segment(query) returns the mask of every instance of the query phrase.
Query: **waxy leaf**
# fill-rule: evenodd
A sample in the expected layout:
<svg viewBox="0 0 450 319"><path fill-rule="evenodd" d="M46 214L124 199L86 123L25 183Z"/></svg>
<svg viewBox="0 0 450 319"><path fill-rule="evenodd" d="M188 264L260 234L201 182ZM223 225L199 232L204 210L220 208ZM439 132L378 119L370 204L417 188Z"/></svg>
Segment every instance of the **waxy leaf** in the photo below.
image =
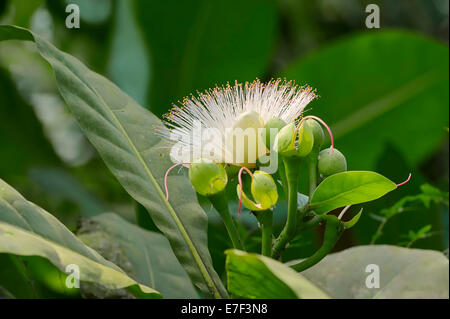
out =
<svg viewBox="0 0 450 319"><path fill-rule="evenodd" d="M164 298L198 298L198 295L188 276L176 258L170 247L168 240L159 233L148 231L128 222L116 214L112 213L105 213L92 218L92 220L98 223L104 231L118 242L125 255L133 267L136 274L136 278L142 283L152 287L160 291Z"/></svg>
<svg viewBox="0 0 450 319"><path fill-rule="evenodd" d="M419 299L428 298L432 299L437 298L449 299L449 261L443 254L437 251L417 249L409 249L400 247L384 245L373 245L371 246L360 246L348 249L328 256L315 266L302 272L303 276L315 284L333 298L351 299L356 298L394 299L403 298ZM374 286L379 278L378 288Z"/></svg>
<svg viewBox="0 0 450 319"><path fill-rule="evenodd" d="M366 171L349 171L332 175L321 182L315 191L311 198L310 208L317 214L323 214L340 207L357 204L374 200L395 189L396 189L396 184L379 174L374 172Z"/></svg>
<svg viewBox="0 0 450 319"><path fill-rule="evenodd" d="M162 146L154 131L161 123L157 117L139 105L110 81L89 69L75 58L57 49L39 36L25 29L12 26L0 26L0 40L16 39L34 41L41 56L50 63L56 76L57 84L61 94L86 135L111 171L130 195L147 209L156 225L168 239L175 254L195 285L199 287L205 296L220 298L227 297L227 292L212 265L211 257L207 248L207 216L198 203L194 192L187 178L174 173L170 176L168 184L169 190L178 196L171 196L169 203L165 199L163 188L164 173L171 164L168 149Z"/></svg>
<svg viewBox="0 0 450 319"><path fill-rule="evenodd" d="M24 198L10 186L0 179L0 253L24 256L39 256L47 259L62 272L66 272L66 267L70 264L78 264L80 271L80 280L100 284L110 289L128 288L130 292L139 297L161 298L160 294L155 290L139 283L129 277L118 267L105 259L92 249L84 244L52 215Z"/></svg>
<svg viewBox="0 0 450 319"><path fill-rule="evenodd" d="M248 253L233 249L226 251L227 258L226 263L228 289L230 293L237 297L243 298L268 299L320 299L329 298L326 294L297 272L279 262L267 257L258 254Z"/></svg>

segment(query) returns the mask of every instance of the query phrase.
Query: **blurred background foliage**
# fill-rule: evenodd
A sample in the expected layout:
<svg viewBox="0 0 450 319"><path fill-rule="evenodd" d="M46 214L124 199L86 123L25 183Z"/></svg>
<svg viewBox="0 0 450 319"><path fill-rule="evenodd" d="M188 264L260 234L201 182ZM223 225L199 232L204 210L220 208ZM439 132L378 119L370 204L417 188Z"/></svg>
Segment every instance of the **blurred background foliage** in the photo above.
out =
<svg viewBox="0 0 450 319"><path fill-rule="evenodd" d="M316 87L321 98L310 104L307 111L325 119L335 131L337 147L346 155L350 169L375 170L395 181L402 182L411 171L414 176L409 184L381 199L364 206L365 211L358 226L345 234L336 249L370 243L385 218L389 216L375 242L440 250L448 250L448 126L449 106L448 42L449 2L445 0L364 1L360 0L250 0L246 1L174 0L0 0L0 23L26 27L45 37L61 49L80 59L91 69L111 79L142 105L160 116L185 95L229 82L282 77ZM147 214L132 201L108 170L80 130L59 95L50 69L30 44L9 41L0 43L0 177L30 200L52 212L73 231L81 217L92 217L106 211L112 211L148 229L156 229ZM210 217L209 244L215 266L223 274L224 249L230 246L219 220L208 204L203 204ZM309 256L320 243L321 233L311 231L296 239L287 252L285 260ZM239 218L248 246L257 251L259 245L255 218L244 212ZM367 29L364 22L367 15L365 8L368 3L377 3L381 10L381 29ZM78 4L81 12L81 29L66 29L66 6L69 2ZM277 210L277 220L281 221L282 201Z"/></svg>

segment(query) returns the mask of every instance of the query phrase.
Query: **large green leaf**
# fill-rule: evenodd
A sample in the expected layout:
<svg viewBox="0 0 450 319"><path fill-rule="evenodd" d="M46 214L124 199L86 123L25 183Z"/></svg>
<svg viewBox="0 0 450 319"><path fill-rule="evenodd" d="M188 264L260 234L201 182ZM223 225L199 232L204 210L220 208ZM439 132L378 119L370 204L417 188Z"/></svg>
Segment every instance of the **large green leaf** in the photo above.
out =
<svg viewBox="0 0 450 319"><path fill-rule="evenodd" d="M112 289L127 288L138 296L161 297L156 290L138 283L129 277L117 266L106 260L92 249L85 245L52 215L41 208L28 201L10 186L0 179L0 253L4 253L25 256L40 256L47 259L61 271L65 272L67 265L72 264L78 265L80 269L80 280L82 281L98 283Z"/></svg>
<svg viewBox="0 0 450 319"><path fill-rule="evenodd" d="M105 78L91 71L75 58L58 50L54 46L28 30L12 26L0 26L0 40L17 39L34 41L40 54L50 63L55 73L59 90L87 137L96 148L109 168L132 197L146 207L155 223L168 239L176 256L187 272L194 284L198 286L206 296L226 297L227 293L213 267L210 255L207 248L207 218L197 201L195 193L186 177L174 174L169 179L169 190L178 196L171 196L170 202L165 201L165 196L162 187L165 172L170 165L168 149L161 146L159 138L154 134L154 127L160 124L158 118L138 104Z"/></svg>
<svg viewBox="0 0 450 319"><path fill-rule="evenodd" d="M33 284L27 274L26 269L24 264L20 262L20 257L8 254L0 254L0 263L1 267L0 276L0 298L37 298L38 295Z"/></svg>
<svg viewBox="0 0 450 319"><path fill-rule="evenodd" d="M302 275L334 298L440 298L449 298L449 261L442 253L430 250L414 249L383 245L375 246L359 246L337 253L329 255L317 265L303 272ZM366 283L367 276L374 274L373 270L366 272L366 267L372 263L379 267L379 288L367 288Z"/></svg>
<svg viewBox="0 0 450 319"><path fill-rule="evenodd" d="M82 281L98 283L112 289L129 288L132 292L136 293L136 287L143 292L136 295L143 295L147 294L153 298L157 298L161 296L157 291L149 287L139 284L122 272L97 262L73 251L41 237L35 234L9 224L0 222L0 252L24 256L40 256L47 259L61 271L65 272L67 266L71 264L77 265L80 270L80 280Z"/></svg>
<svg viewBox="0 0 450 319"><path fill-rule="evenodd" d="M277 1L265 0L249 0L245 1L235 0L221 1L199 0L182 1L176 0L154 1L136 0L134 4L137 18L143 33L144 38L150 48L152 73L149 98L150 109L158 115L165 113L173 103L193 92L234 81L251 81L266 74L269 65L275 42L277 19Z"/></svg>
<svg viewBox="0 0 450 319"><path fill-rule="evenodd" d="M165 298L198 298L198 295L188 276L176 258L170 247L169 243L163 235L145 230L130 223L113 213L105 213L92 218L92 220L99 223L102 229L116 241L119 243L125 255L131 264L136 274L136 279L140 282L156 289L161 292ZM87 237L85 236L81 239L86 242ZM93 240L97 240L98 236L93 236Z"/></svg>
<svg viewBox="0 0 450 319"><path fill-rule="evenodd" d="M366 171L349 171L332 175L320 183L311 198L310 207L318 214L323 214L340 207L357 204L374 200L395 189L396 189L396 184L379 174L374 172Z"/></svg>
<svg viewBox="0 0 450 319"><path fill-rule="evenodd" d="M299 298L306 299L316 299L329 298L326 294L302 276L283 264L270 258L258 254L246 253L235 249L226 251L227 258L226 264L228 287L230 293L238 297L246 298L283 299L295 299Z"/></svg>
<svg viewBox="0 0 450 319"><path fill-rule="evenodd" d="M34 112L32 106L25 102L16 88L8 71L0 65L0 140L2 159L0 162L0 177L12 180L18 183L22 182L21 177L27 174L27 171L34 165L59 165L60 161L54 151L49 141L45 136L41 125Z"/></svg>
<svg viewBox="0 0 450 319"><path fill-rule="evenodd" d="M307 83L317 89L321 97L311 104L315 115L320 116L331 125L339 148L347 157L350 169L374 169L376 160L381 154L386 141L390 142L400 149L410 164L415 165L426 158L431 152L437 149L446 134L444 127L448 127L449 109L449 57L448 46L416 34L400 31L371 31L347 37L305 57L286 69L281 75L301 83Z"/></svg>
<svg viewBox="0 0 450 319"><path fill-rule="evenodd" d="M29 171L30 179L36 183L41 189L45 191L53 197L68 200L79 206L82 215L86 217L91 217L99 214L107 210L101 202L86 189L80 183L76 178L64 169L56 168L34 168Z"/></svg>
<svg viewBox="0 0 450 319"><path fill-rule="evenodd" d="M112 81L116 83L121 89L141 104L145 103L147 96L147 91L149 83L149 78L151 70L150 63L150 59L137 22L133 15L133 1L118 1L115 7L115 11L113 27L113 31L111 35L111 47L108 65L108 72Z"/></svg>

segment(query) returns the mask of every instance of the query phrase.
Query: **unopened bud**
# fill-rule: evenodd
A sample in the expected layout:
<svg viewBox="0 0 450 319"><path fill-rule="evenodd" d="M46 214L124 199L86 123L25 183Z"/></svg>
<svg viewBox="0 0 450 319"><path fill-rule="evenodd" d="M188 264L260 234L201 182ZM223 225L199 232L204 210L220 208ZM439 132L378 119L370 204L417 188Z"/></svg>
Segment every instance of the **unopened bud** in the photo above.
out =
<svg viewBox="0 0 450 319"><path fill-rule="evenodd" d="M224 190L228 180L227 174L223 166L209 159L200 159L195 161L190 165L189 172L189 176L191 183L196 191L198 193L205 196L208 196L216 194Z"/></svg>
<svg viewBox="0 0 450 319"><path fill-rule="evenodd" d="M275 139L278 133L286 124L283 120L275 117L271 119L265 124L264 129L262 133L262 137L265 144L268 149L272 149ZM276 134L271 134L271 130L276 130Z"/></svg>
<svg viewBox="0 0 450 319"><path fill-rule="evenodd" d="M312 127L306 121L301 124L298 134L298 142L296 155L300 157L304 157L308 155L311 151L314 145L314 135Z"/></svg>
<svg viewBox="0 0 450 319"><path fill-rule="evenodd" d="M323 150L319 153L318 164L318 169L319 173L325 177L330 176L337 173L343 172L347 170L347 165L345 157L340 151L336 149L327 148Z"/></svg>
<svg viewBox="0 0 450 319"><path fill-rule="evenodd" d="M273 179L270 175L265 172L261 171L255 171L253 174L251 184L251 193L254 201L249 198L243 191L242 194L242 202L247 209L254 211L260 211L269 209L275 205L278 200L278 194L276 185ZM241 185L237 184L237 192L238 196L241 196Z"/></svg>
<svg viewBox="0 0 450 319"><path fill-rule="evenodd" d="M325 135L320 123L313 119L308 119L307 118L306 123L308 123L311 128L313 132L314 138L314 148L320 149L325 140Z"/></svg>

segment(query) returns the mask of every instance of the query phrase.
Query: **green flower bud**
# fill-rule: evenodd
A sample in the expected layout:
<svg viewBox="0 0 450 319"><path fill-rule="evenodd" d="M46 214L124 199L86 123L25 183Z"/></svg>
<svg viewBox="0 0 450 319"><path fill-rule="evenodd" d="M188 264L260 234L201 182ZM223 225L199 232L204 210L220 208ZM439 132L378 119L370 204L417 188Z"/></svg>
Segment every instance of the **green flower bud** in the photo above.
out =
<svg viewBox="0 0 450 319"><path fill-rule="evenodd" d="M343 154L338 150L334 147L332 154L330 148L322 150L319 154L318 163L318 170L321 175L325 177L338 173L343 172L347 170L347 165L346 160Z"/></svg>
<svg viewBox="0 0 450 319"><path fill-rule="evenodd" d="M242 202L247 209L254 211L259 211L266 210L270 208L275 205L278 199L278 194L276 185L272 177L268 173L261 171L254 171L251 184L251 193L254 201L249 198L243 191L242 194ZM237 192L239 198L241 195L241 188L239 184L237 186Z"/></svg>
<svg viewBox="0 0 450 319"><path fill-rule="evenodd" d="M307 119L305 122L309 124L309 125L312 129L314 137L314 148L320 149L325 140L325 135L323 130L322 127L319 122L313 119Z"/></svg>
<svg viewBox="0 0 450 319"><path fill-rule="evenodd" d="M308 121L304 121L301 125L298 134L298 142L296 155L300 157L304 157L308 155L311 151L314 145L314 133L312 127L306 122Z"/></svg>
<svg viewBox="0 0 450 319"><path fill-rule="evenodd" d="M278 135L278 133L286 124L283 120L275 117L271 119L265 124L264 129L262 133L262 137L265 144L268 149L271 149L274 143L276 136L276 134L272 141L271 138L271 129L276 129Z"/></svg>
<svg viewBox="0 0 450 319"><path fill-rule="evenodd" d="M207 196L213 195L218 193L225 189L228 179L226 172L223 166L209 159L200 159L195 161L190 165L189 172L189 176L191 183L196 191L198 193L202 195Z"/></svg>
<svg viewBox="0 0 450 319"><path fill-rule="evenodd" d="M296 156L297 157L303 157L309 154L313 148L314 142L314 137L312 128L304 121L300 127L297 131L296 128L295 123L291 123L283 127L280 131L277 136L275 145L278 152L279 153L286 157ZM298 135L298 141L295 140Z"/></svg>
<svg viewBox="0 0 450 319"><path fill-rule="evenodd" d="M278 199L277 187L272 177L267 173L263 171L255 171L252 181L251 186L251 192L254 199L261 204L264 209L267 209L275 205Z"/></svg>
<svg viewBox="0 0 450 319"><path fill-rule="evenodd" d="M276 149L278 153L285 155L289 152L295 150L295 123L290 123L283 127L279 132L276 137L275 144Z"/></svg>

